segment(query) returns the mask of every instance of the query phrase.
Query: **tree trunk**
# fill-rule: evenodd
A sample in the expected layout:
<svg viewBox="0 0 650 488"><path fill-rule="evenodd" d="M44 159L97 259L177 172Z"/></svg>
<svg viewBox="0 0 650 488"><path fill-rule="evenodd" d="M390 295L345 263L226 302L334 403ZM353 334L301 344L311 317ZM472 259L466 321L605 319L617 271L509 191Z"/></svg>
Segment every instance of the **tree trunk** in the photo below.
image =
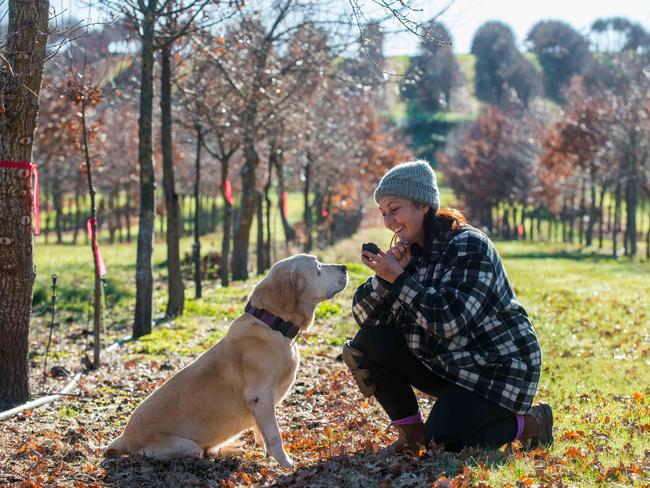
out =
<svg viewBox="0 0 650 488"><path fill-rule="evenodd" d="M75 207L74 217L73 240L73 244L77 244L78 234L80 229L82 225L82 221L80 199L81 186L82 176L81 172L77 172L76 178L75 189L74 201Z"/></svg>
<svg viewBox="0 0 650 488"><path fill-rule="evenodd" d="M638 201L638 181L635 173L630 173L627 178L625 195L626 205L626 213L627 217L626 222L626 240L628 244L626 248L628 255L634 259L637 255L637 234L636 213Z"/></svg>
<svg viewBox="0 0 650 488"><path fill-rule="evenodd" d="M599 241L598 248L599 250L603 248L604 236L604 199L606 192L606 185L603 185L600 192L598 208L599 218ZM611 214L608 211L608 219Z"/></svg>
<svg viewBox="0 0 650 488"><path fill-rule="evenodd" d="M136 265L136 299L133 336L138 337L150 333L152 326L153 275L152 268L153 239L155 212L155 183L152 152L152 123L154 88L153 84L155 17L156 2L149 2L144 13L142 38L141 59L140 114L138 126L139 141L138 158L140 173L140 205Z"/></svg>
<svg viewBox="0 0 650 488"><path fill-rule="evenodd" d="M263 193L258 190L256 197L257 219L257 244L256 248L257 252L257 275L263 275L265 271L265 261L264 256L265 252L264 235L264 222Z"/></svg>
<svg viewBox="0 0 650 488"><path fill-rule="evenodd" d="M648 232L646 233L645 242L645 255L646 259L650 260L650 205L648 205L648 211L649 209L648 216Z"/></svg>
<svg viewBox="0 0 650 488"><path fill-rule="evenodd" d="M131 188L128 182L126 186L126 191L125 214L126 236L127 243L130 243L132 239L131 236Z"/></svg>
<svg viewBox="0 0 650 488"><path fill-rule="evenodd" d="M310 252L313 246L312 235L312 221L313 209L309 202L309 197L311 189L311 168L312 164L311 155L307 154L307 161L304 167L304 174L305 178L303 195L304 199L304 218L306 230L306 237L304 247L304 252Z"/></svg>
<svg viewBox="0 0 650 488"><path fill-rule="evenodd" d="M259 155L255 146L256 140L255 125L257 108L255 104L246 110L244 117L244 126L243 149L245 162L241 170L242 186L242 197L235 227L235 232L232 265L232 277L235 281L248 279L248 263L250 232L255 212L256 202L256 174L260 159Z"/></svg>
<svg viewBox="0 0 650 488"><path fill-rule="evenodd" d="M586 214L586 180L583 176L581 179L581 190L579 208L578 235L579 233L579 244L582 245L584 241L584 218Z"/></svg>
<svg viewBox="0 0 650 488"><path fill-rule="evenodd" d="M570 199L569 218L569 236L568 238L570 243L572 244L574 243L575 219L575 213L576 215L575 206L575 194L572 194Z"/></svg>
<svg viewBox="0 0 650 488"><path fill-rule="evenodd" d="M295 239L296 235L295 231L288 221L287 215L285 214L283 201L286 190L285 184L283 164L281 160L282 156L282 152L275 149L274 145L271 154L270 160L277 170L278 186L278 210L279 208L285 239L285 243L288 251L289 243Z"/></svg>
<svg viewBox="0 0 650 488"><path fill-rule="evenodd" d="M0 168L0 266L0 394L0 410L25 402L29 399L28 365L28 340L33 286L35 275L33 260L32 216L33 204L32 169ZM38 118L38 101L47 42L49 2L45 0L8 0L8 34L6 38L5 61L7 65L0 72L0 162L31 162L34 136Z"/></svg>
<svg viewBox="0 0 650 488"><path fill-rule="evenodd" d="M271 264L271 244L272 240L271 225L271 208L272 204L270 196L270 192L272 181L272 171L273 165L269 164L268 178L264 190L264 198L266 213L266 236L264 250L264 259L266 268L270 268Z"/></svg>
<svg viewBox="0 0 650 488"><path fill-rule="evenodd" d="M223 236L221 251L221 258L220 277L222 286L226 287L229 286L230 280L229 267L232 218L232 202L229 200L230 196L226 194L226 183L228 180L228 161L226 160L222 162L221 189L224 202Z"/></svg>
<svg viewBox="0 0 650 488"><path fill-rule="evenodd" d="M201 159L201 150L203 143L203 134L201 125L195 126L197 140L195 166L194 203L195 201L194 214L194 241L192 249L193 250L194 270L195 292L195 298L201 298L202 294L201 273L201 255L200 232L200 224L199 226L201 204L200 195Z"/></svg>
<svg viewBox="0 0 650 488"><path fill-rule="evenodd" d="M593 238L594 228L596 217L596 208L597 204L596 197L596 171L595 166L596 165L592 164L590 170L590 201L589 219L587 224L586 239L586 246L592 246Z"/></svg>
<svg viewBox="0 0 650 488"><path fill-rule="evenodd" d="M117 228L118 242L121 243L124 241L123 230L123 222L122 224L123 218L124 206L122 205L121 198L121 191L118 185L117 198L116 224Z"/></svg>
<svg viewBox="0 0 650 488"><path fill-rule="evenodd" d="M88 130L86 122L86 99L84 98L82 102L81 114L82 118L82 130L84 157L86 168L86 173L90 198L90 228L91 250L93 258L94 268L94 292L93 335L94 339L93 348L93 368L98 369L100 364L101 336L100 338L101 324L102 288L98 256L97 231L97 215L95 205L95 192L92 179L92 171L87 138Z"/></svg>
<svg viewBox="0 0 650 488"><path fill-rule="evenodd" d="M166 316L175 317L182 314L184 306L184 287L181 270L180 251L180 210L178 198L175 188L175 177L174 173L172 139L173 135L172 126L171 93L171 49L168 45L161 50L161 137L163 180L163 186L165 197L166 219L167 268L168 276L168 301L166 309Z"/></svg>
<svg viewBox="0 0 650 488"><path fill-rule="evenodd" d="M108 217L109 237L109 243L112 245L115 241L115 235L117 226L116 223L115 195L115 191L110 191L109 196L108 203L109 213Z"/></svg>
<svg viewBox="0 0 650 488"><path fill-rule="evenodd" d="M46 195L45 210L46 210L44 232L45 244L49 244L49 237L51 221L51 206L50 204L52 199L52 195L49 191Z"/></svg>
<svg viewBox="0 0 650 488"><path fill-rule="evenodd" d="M614 257L618 257L618 234L620 230L621 214L621 186L620 175L617 179L615 193L614 216L614 221L612 234L613 248L612 252Z"/></svg>

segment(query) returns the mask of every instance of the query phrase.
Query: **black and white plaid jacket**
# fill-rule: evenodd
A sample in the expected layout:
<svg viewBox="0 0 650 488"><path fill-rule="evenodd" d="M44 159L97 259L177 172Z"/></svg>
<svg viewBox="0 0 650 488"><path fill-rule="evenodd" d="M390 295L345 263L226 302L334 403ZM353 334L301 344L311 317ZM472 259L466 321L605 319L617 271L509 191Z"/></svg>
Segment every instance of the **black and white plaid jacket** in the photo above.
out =
<svg viewBox="0 0 650 488"><path fill-rule="evenodd" d="M393 284L374 276L356 289L353 300L353 316L360 326L394 326L402 332L410 349L428 368L448 381L467 389L517 414L524 414L529 410L538 385L541 367L541 352L538 340L525 310L517 301L495 247L483 233L469 226L465 226L446 242L435 240L426 252L412 245L412 260L404 271Z"/></svg>

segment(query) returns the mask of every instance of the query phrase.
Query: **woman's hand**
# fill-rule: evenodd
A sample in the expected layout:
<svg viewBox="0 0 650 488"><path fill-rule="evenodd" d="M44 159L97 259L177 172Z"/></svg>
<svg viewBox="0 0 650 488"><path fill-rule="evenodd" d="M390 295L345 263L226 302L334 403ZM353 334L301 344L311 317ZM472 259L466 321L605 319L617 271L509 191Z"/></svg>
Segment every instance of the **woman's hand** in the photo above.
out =
<svg viewBox="0 0 650 488"><path fill-rule="evenodd" d="M404 269L407 267L411 259L410 246L409 242L405 240L400 240L392 247L388 251L388 253L392 254L398 261L401 267Z"/></svg>
<svg viewBox="0 0 650 488"><path fill-rule="evenodd" d="M393 283L404 270L404 268L410 259L410 252L402 243L402 247L399 243L393 247L386 253L380 250L378 254L374 254L368 251L362 251L361 256L362 262L376 273L380 277L388 282ZM400 264L403 262L407 263L403 266ZM399 255L399 260L395 257ZM407 254L409 259L406 260Z"/></svg>

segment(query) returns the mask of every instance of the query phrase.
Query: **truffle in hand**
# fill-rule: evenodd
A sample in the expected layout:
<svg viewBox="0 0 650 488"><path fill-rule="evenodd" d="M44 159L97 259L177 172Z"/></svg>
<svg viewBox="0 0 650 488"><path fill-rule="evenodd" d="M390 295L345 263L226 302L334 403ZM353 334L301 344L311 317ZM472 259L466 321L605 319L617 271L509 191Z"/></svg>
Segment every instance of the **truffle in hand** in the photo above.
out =
<svg viewBox="0 0 650 488"><path fill-rule="evenodd" d="M371 242L367 243L362 244L362 251L367 251L374 254L379 254L380 249L379 248L375 243Z"/></svg>

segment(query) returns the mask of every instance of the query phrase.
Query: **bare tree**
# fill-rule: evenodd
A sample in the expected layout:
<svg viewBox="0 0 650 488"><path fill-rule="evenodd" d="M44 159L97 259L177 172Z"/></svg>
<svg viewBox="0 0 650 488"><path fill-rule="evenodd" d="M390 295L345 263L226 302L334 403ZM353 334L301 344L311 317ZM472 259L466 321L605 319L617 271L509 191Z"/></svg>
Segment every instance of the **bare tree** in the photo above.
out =
<svg viewBox="0 0 650 488"><path fill-rule="evenodd" d="M21 403L29 399L27 349L33 285L35 277L33 261L32 219L33 203L32 169L16 167L8 163L31 162L34 136L38 118L38 104L48 32L49 0L8 0L8 15L9 19L6 48L0 57L0 159L5 167L0 167L0 296L0 328L2 335L0 342L0 406L4 407Z"/></svg>
<svg viewBox="0 0 650 488"><path fill-rule="evenodd" d="M196 20L211 0L192 0L185 2L174 0L100 0L101 5L107 10L121 15L134 32L139 36L141 44L140 53L141 70L140 79L140 115L138 132L139 146L138 152L140 193L140 208L136 268L136 301L133 331L133 336L137 337L151 332L153 287L152 259L155 212L155 180L153 162L153 132L152 128L154 89L153 77L155 52L168 46L194 28ZM181 26L168 35L160 34L161 23L170 18L175 18L177 23Z"/></svg>

